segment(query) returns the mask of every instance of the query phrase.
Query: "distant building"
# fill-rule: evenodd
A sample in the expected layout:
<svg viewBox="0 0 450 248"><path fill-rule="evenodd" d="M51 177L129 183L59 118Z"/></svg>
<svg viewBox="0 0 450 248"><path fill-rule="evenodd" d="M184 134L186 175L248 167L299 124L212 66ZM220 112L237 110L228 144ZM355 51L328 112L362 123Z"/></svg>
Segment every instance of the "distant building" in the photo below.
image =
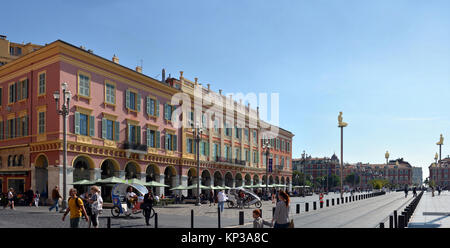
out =
<svg viewBox="0 0 450 248"><path fill-rule="evenodd" d="M450 162L450 158L448 157L443 159L440 162L436 163L432 163L429 167L429 179L431 183L432 179L438 187L439 186L446 188L450 186L449 172Z"/></svg>
<svg viewBox="0 0 450 248"><path fill-rule="evenodd" d="M414 185L421 186L423 181L423 175L422 168L420 167L412 167L412 184Z"/></svg>
<svg viewBox="0 0 450 248"><path fill-rule="evenodd" d="M308 156L304 153L301 158L296 159L292 159L293 171L298 171L305 174L307 178L314 180L315 178L322 177L327 175L327 170L330 175L334 174L338 175L340 174L336 171L339 167L339 160L335 154L332 155L331 158L326 157L318 158L313 158L310 156Z"/></svg>
<svg viewBox="0 0 450 248"><path fill-rule="evenodd" d="M3 35L0 35L0 66L1 66L14 60L22 56L30 53L42 47L43 46L39 45L29 43L25 44L13 43L6 39L7 37Z"/></svg>

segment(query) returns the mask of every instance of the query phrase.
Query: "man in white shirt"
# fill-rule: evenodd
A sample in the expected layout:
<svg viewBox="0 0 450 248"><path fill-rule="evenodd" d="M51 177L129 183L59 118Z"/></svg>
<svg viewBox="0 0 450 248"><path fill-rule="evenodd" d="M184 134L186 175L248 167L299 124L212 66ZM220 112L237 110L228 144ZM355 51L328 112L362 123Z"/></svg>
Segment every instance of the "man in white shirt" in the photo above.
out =
<svg viewBox="0 0 450 248"><path fill-rule="evenodd" d="M220 209L221 212L223 212L224 207L224 203L225 203L227 199L226 194L222 191L224 190L220 190L218 194L218 205Z"/></svg>
<svg viewBox="0 0 450 248"><path fill-rule="evenodd" d="M135 201L137 200L137 195L132 191L132 187L129 187L127 191L126 197L127 201L127 205L130 209L134 208Z"/></svg>

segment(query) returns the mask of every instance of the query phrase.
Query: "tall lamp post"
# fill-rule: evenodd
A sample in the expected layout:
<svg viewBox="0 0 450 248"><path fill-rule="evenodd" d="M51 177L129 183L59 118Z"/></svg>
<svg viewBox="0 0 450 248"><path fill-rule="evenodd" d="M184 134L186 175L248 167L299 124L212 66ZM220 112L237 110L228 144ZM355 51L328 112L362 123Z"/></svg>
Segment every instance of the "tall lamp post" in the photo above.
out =
<svg viewBox="0 0 450 248"><path fill-rule="evenodd" d="M268 188L268 172L269 158L271 146L269 141L267 139L263 145L263 149L267 150L266 151L266 183L265 181L266 187L266 194L267 196Z"/></svg>
<svg viewBox="0 0 450 248"><path fill-rule="evenodd" d="M341 130L341 162L340 179L340 191L341 199L343 196L343 128L347 126L348 124L344 122L343 121L342 113L341 111L338 117L338 126Z"/></svg>
<svg viewBox="0 0 450 248"><path fill-rule="evenodd" d="M200 126L199 122L196 123L196 127L194 130L194 138L196 143L197 151L197 200L195 204L195 206L201 206L200 191L200 148L199 143L200 145L201 136L203 132L203 128Z"/></svg>
<svg viewBox="0 0 450 248"><path fill-rule="evenodd" d="M66 139L67 133L67 117L69 114L69 106L71 96L71 92L68 90L66 81L61 86L63 92L63 96L61 109L59 109L59 104L60 94L59 90L54 92L54 98L56 102L56 106L57 114L63 116L63 195L61 211L59 212L64 212L67 207L67 197L66 193L67 183L66 179L67 175L67 137Z"/></svg>

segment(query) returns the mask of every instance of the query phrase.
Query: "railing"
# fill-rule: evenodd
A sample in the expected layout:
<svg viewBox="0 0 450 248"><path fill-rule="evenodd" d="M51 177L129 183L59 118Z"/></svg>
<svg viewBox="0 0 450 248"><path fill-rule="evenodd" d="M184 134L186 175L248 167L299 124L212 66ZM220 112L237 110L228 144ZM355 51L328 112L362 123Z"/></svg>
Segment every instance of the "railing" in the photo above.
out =
<svg viewBox="0 0 450 248"><path fill-rule="evenodd" d="M246 161L244 160L233 159L221 157L216 156L218 157L215 158L215 162L221 162L234 164L241 165L245 166L246 165Z"/></svg>
<svg viewBox="0 0 450 248"><path fill-rule="evenodd" d="M123 145L123 149L126 150L130 150L145 151L146 153L147 149L147 145L143 144L135 143L124 142Z"/></svg>

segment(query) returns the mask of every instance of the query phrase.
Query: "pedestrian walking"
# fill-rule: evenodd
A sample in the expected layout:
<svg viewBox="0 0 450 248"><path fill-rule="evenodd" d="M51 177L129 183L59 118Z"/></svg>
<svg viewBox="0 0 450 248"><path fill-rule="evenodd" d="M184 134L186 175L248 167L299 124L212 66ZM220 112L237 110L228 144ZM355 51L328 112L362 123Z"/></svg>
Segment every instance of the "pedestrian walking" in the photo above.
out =
<svg viewBox="0 0 450 248"><path fill-rule="evenodd" d="M417 195L417 191L415 186L413 189L413 197L416 197Z"/></svg>
<svg viewBox="0 0 450 248"><path fill-rule="evenodd" d="M149 222L154 199L151 191L148 191L144 196L144 200L142 204L141 205L142 210L143 208L145 219L146 225L149 226L150 224Z"/></svg>
<svg viewBox="0 0 450 248"><path fill-rule="evenodd" d="M263 228L265 224L266 225L270 227L272 227L272 223L267 221L263 220L262 215L261 217L262 214L260 209L257 209L253 211L253 219L254 217L253 226L255 228Z"/></svg>
<svg viewBox="0 0 450 248"><path fill-rule="evenodd" d="M441 187L439 186L437 187L438 193L439 196L441 193Z"/></svg>
<svg viewBox="0 0 450 248"><path fill-rule="evenodd" d="M35 207L39 207L39 205L40 195L38 190L36 190L34 197L34 203Z"/></svg>
<svg viewBox="0 0 450 248"><path fill-rule="evenodd" d="M218 194L218 205L220 209L221 212L223 212L224 207L224 203L225 203L227 199L226 194L222 191L224 190L220 190Z"/></svg>
<svg viewBox="0 0 450 248"><path fill-rule="evenodd" d="M26 205L28 206L32 206L34 197L34 193L32 189L33 188L29 188L26 192L25 194L26 196Z"/></svg>
<svg viewBox="0 0 450 248"><path fill-rule="evenodd" d="M274 228L288 228L289 226L290 199L289 195L287 195L284 191L280 191L279 195L278 196L280 201L276 204L275 212L272 221Z"/></svg>
<svg viewBox="0 0 450 248"><path fill-rule="evenodd" d="M435 193L434 194L435 190L435 189L432 185L431 187L432 193L432 197L434 197Z"/></svg>
<svg viewBox="0 0 450 248"><path fill-rule="evenodd" d="M58 212L59 206L58 207L59 202L59 199L62 198L59 192L59 190L58 186L54 186L56 187L52 190L52 196L53 204L49 209L50 212L53 208L56 208L56 212Z"/></svg>
<svg viewBox="0 0 450 248"><path fill-rule="evenodd" d="M62 221L64 221L67 214L70 212L70 227L73 228L79 228L79 223L82 216L82 215L86 216L86 222L90 223L89 222L89 218L87 215L83 202L80 197L77 196L77 191L75 188L71 188L69 192L68 207L62 218Z"/></svg>
<svg viewBox="0 0 450 248"><path fill-rule="evenodd" d="M214 204L215 207L214 196L214 192L212 189L209 194L209 198L210 204L209 206L211 206L211 204Z"/></svg>
<svg viewBox="0 0 450 248"><path fill-rule="evenodd" d="M89 198L90 212L90 216L89 229L92 223L93 228L98 228L99 222L98 218L101 210L102 210L103 199L101 197L99 188L96 186L92 186L91 189L91 197ZM86 211L88 215L89 215L88 211Z"/></svg>
<svg viewBox="0 0 450 248"><path fill-rule="evenodd" d="M9 205L11 209L15 210L14 203L14 189L12 188L10 188L8 192L8 207Z"/></svg>
<svg viewBox="0 0 450 248"><path fill-rule="evenodd" d="M407 197L408 193L408 188L405 184L405 190L404 188L405 195L405 199Z"/></svg>
<svg viewBox="0 0 450 248"><path fill-rule="evenodd" d="M7 195L9 194L6 193L1 193L2 197L1 198L1 202L3 206L3 210L4 209L7 207L8 203L8 199Z"/></svg>

